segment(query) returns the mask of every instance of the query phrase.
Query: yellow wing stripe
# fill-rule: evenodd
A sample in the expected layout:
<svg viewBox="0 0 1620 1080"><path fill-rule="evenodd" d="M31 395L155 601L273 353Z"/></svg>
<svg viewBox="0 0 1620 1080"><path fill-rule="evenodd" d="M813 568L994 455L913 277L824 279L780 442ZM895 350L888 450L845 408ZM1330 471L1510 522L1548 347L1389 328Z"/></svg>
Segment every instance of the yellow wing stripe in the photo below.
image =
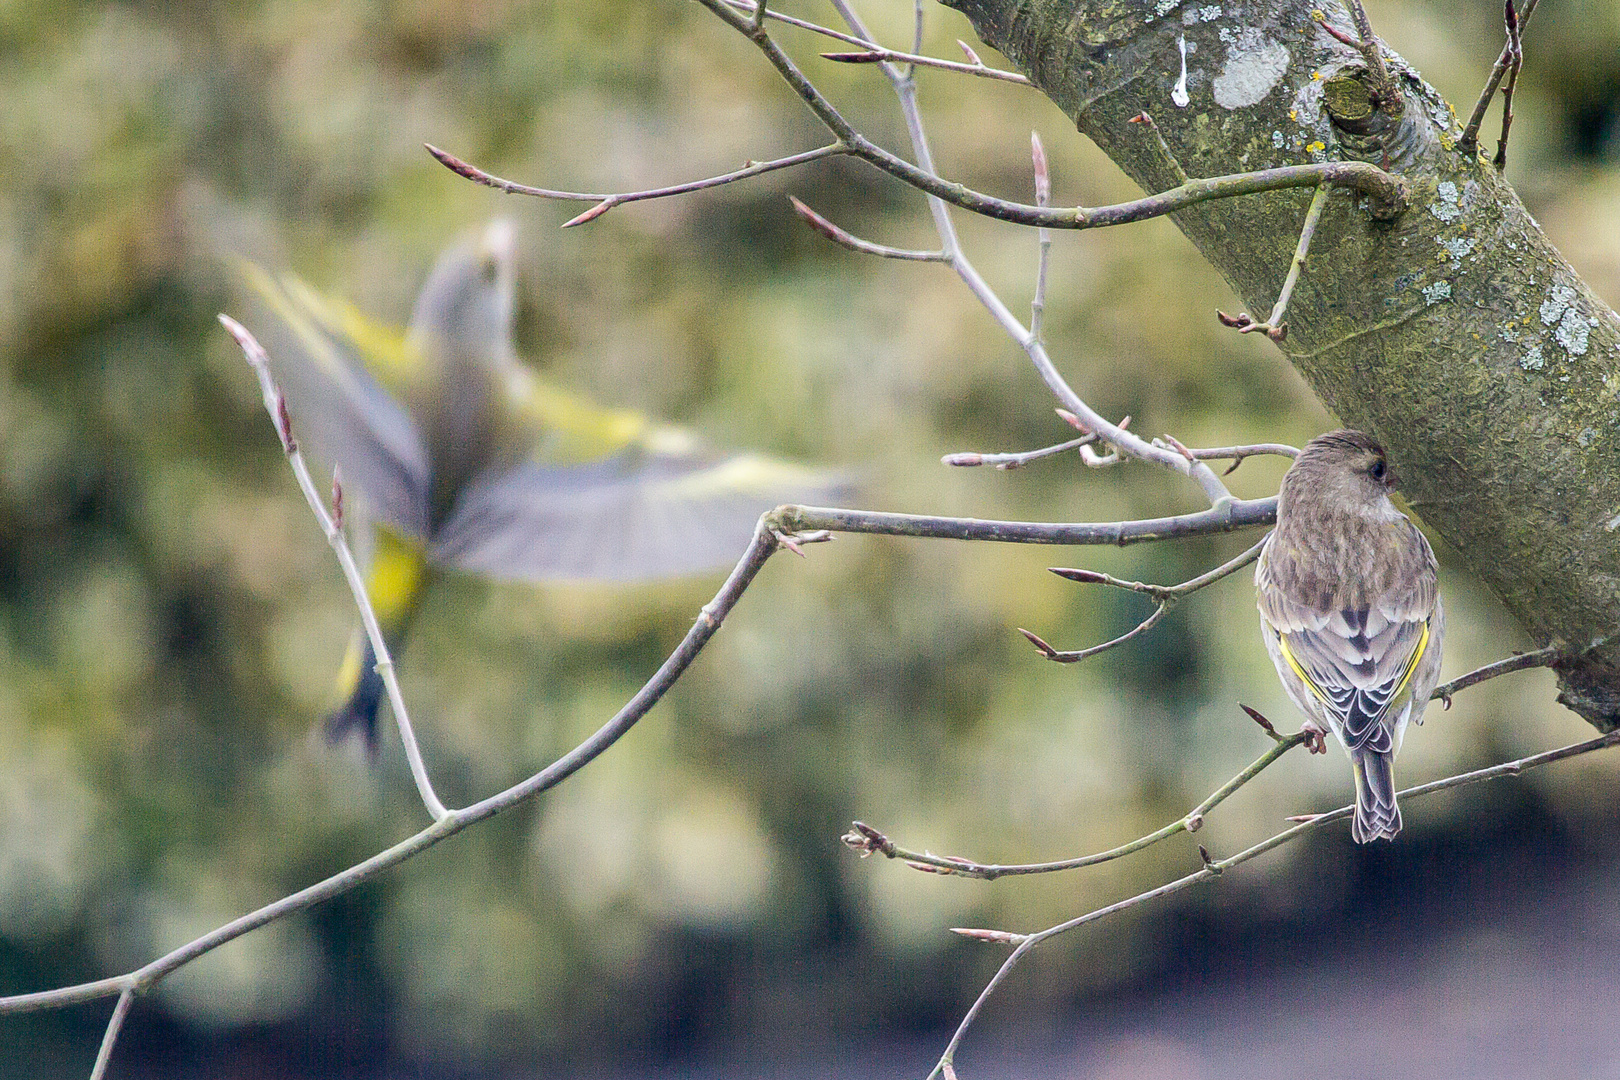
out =
<svg viewBox="0 0 1620 1080"><path fill-rule="evenodd" d="M1391 702L1397 701L1409 684L1428 646L1430 638L1430 621L1426 620L1423 624L1421 636L1406 664L1401 678L1387 700ZM1329 698L1303 668L1290 649L1285 635L1277 631L1277 640L1279 651L1294 672L1318 700L1326 704L1331 704Z"/></svg>
<svg viewBox="0 0 1620 1080"><path fill-rule="evenodd" d="M1425 620L1420 639L1407 663L1402 678L1389 698L1391 702L1398 700L1409 684L1429 645L1431 620Z"/></svg>
<svg viewBox="0 0 1620 1080"><path fill-rule="evenodd" d="M387 632L400 623L414 608L421 594L427 567L425 556L418 546L396 535L391 529L379 528L376 534L376 544L367 581L367 591L379 621Z"/></svg>

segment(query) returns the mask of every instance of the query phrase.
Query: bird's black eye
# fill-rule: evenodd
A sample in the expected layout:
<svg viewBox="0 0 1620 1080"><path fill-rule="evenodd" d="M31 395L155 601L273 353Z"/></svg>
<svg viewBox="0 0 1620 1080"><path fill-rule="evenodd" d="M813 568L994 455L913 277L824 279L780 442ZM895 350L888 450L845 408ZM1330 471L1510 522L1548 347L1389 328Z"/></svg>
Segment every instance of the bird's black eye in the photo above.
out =
<svg viewBox="0 0 1620 1080"><path fill-rule="evenodd" d="M1387 467L1384 459L1376 459L1369 468L1369 475L1376 481L1383 481L1387 473Z"/></svg>

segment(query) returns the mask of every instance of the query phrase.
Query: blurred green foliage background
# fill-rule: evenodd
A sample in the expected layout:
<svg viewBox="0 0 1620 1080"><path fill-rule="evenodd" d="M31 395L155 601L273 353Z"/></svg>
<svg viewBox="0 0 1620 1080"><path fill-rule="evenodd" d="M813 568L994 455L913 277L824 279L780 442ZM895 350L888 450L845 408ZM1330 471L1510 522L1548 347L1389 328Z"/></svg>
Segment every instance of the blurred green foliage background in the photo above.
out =
<svg viewBox="0 0 1620 1080"><path fill-rule="evenodd" d="M215 253L245 249L401 322L433 254L462 230L504 213L523 226L522 352L563 386L695 426L715 441L860 470L871 509L1099 521L1196 509L1192 486L1139 465L1095 473L1064 457L1011 473L941 468L943 452L1030 449L1068 436L1027 362L944 268L861 259L796 223L789 192L861 235L910 247L932 242L921 198L859 165L824 164L678 200L623 207L577 231L555 228L583 207L516 200L456 179L424 154L428 140L508 178L577 190L625 190L699 177L820 144L824 135L750 48L695 5L671 0L541 3L446 0L0 0L0 919L0 993L40 989L121 971L366 856L426 823L392 742L375 771L310 739L355 617L337 569L287 470L246 364L213 318L236 303ZM1056 563L1167 583L1193 575L1253 543L1243 536L1120 550L1056 551L851 537L773 561L694 670L624 742L549 797L456 839L353 895L220 949L140 1002L120 1054L163 1075L379 1075L391 1069L659 1061L733 1044L767 1057L954 1022L1000 956L944 932L951 925L1037 928L1183 873L1198 860L1189 837L1074 876L983 884L856 860L836 838L858 816L910 846L1004 862L1060 857L1114 845L1177 817L1268 745L1234 702L1296 722L1258 641L1247 574L1203 593L1134 645L1071 668L1040 661L1015 626L1072 648L1118 634L1147 612L1135 597L1072 586L1044 572ZM476 799L537 770L608 718L681 636L717 579L642 588L515 587L459 579L431 598L401 667L430 765L450 802ZM1333 423L1270 345L1220 329L1212 309L1242 307L1167 221L1056 238L1046 334L1064 372L1093 405L1194 445L1307 438ZM1529 34L1510 172L1534 212L1602 295L1620 298L1620 3L1547 3ZM1094 996L1154 982L1188 922L1231 929L1334 918L1367 858L1338 833L1286 849L1210 888L1060 942L1001 991L989 1019L1041 1023ZM941 171L981 189L1029 198L1028 132L1044 136L1060 203L1133 198L1133 187L1036 92L925 71L921 87ZM1411 805L1401 843L1420 851L1526 823L1595 845L1616 809L1612 756ZM1412 783L1586 736L1590 730L1554 703L1551 676L1533 672L1465 693L1406 742L1400 775ZM1466 112L1501 42L1497 4L1414 0L1371 8L1381 34ZM1339 753L1291 757L1220 810L1197 839L1224 854L1271 833L1286 814L1341 805L1350 780ZM0 1020L5 1076L84 1075L106 1005ZM1523 645L1508 619L1445 551L1448 678ZM900 120L876 71L817 61L823 42L785 29L779 37L870 136L903 147ZM1027 310L1036 243L1026 231L962 218L967 249L1014 310ZM864 9L886 41L908 42L911 3L875 1ZM1245 497L1273 492L1282 465L1254 459L1232 478ZM966 21L930 7L928 50L949 57Z"/></svg>

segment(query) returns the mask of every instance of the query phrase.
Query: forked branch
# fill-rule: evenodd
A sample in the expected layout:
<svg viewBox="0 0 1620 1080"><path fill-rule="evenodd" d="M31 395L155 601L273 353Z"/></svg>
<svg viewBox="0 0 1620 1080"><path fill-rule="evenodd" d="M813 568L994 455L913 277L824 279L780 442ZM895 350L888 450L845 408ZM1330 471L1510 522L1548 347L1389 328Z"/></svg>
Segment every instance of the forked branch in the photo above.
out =
<svg viewBox="0 0 1620 1080"><path fill-rule="evenodd" d="M1109 850L1081 857L1042 863L1001 865L910 850L899 846L875 828L857 821L841 840L863 857L875 853L904 861L908 866L925 872L993 880L1000 877L1050 873L1083 868L1127 856L1183 832L1196 832L1201 828L1207 814L1290 750L1313 739L1314 733L1303 731L1279 737L1267 723L1266 730L1275 738L1272 748L1183 816L1154 832Z"/></svg>
<svg viewBox="0 0 1620 1080"><path fill-rule="evenodd" d="M1507 39L1457 143L1458 150L1471 156L1478 152L1478 132L1492 99L1509 71L1522 62L1522 33L1529 23L1539 0L1526 0L1514 10L1511 21L1516 24L1516 33L1510 28ZM1503 139L1505 143L1506 129L1504 125ZM1500 153L1505 157L1505 147Z"/></svg>

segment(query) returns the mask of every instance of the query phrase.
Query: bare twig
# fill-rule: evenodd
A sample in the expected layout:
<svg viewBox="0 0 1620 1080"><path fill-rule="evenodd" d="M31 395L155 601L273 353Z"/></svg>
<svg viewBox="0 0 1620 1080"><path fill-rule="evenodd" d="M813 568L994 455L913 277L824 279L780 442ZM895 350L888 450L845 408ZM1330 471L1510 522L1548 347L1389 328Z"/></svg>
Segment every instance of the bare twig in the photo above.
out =
<svg viewBox="0 0 1620 1080"><path fill-rule="evenodd" d="M1175 585L1165 586L1120 579L1107 574L1083 569L1049 568L1050 572L1071 581L1088 584L1101 584L1146 595L1161 603L1173 603L1232 574L1255 561L1263 550L1266 539L1262 539L1238 556L1205 573Z"/></svg>
<svg viewBox="0 0 1620 1080"><path fill-rule="evenodd" d="M1274 524L1276 512L1276 498L1256 500L1235 500L1221 507L1185 515L1102 523L1041 523L927 516L835 508L791 505L777 508L772 515L779 527L788 532L825 531L1026 544L1074 545L1127 545L1177 538L1215 534Z"/></svg>
<svg viewBox="0 0 1620 1080"><path fill-rule="evenodd" d="M874 47L856 52L827 52L819 55L830 61L853 64L886 62L901 62L916 66L927 67L972 75L1022 85L1031 85L1029 79L1020 73L988 67L981 62L966 63L919 55L915 52L905 52L879 47Z"/></svg>
<svg viewBox="0 0 1620 1080"><path fill-rule="evenodd" d="M704 606L682 641L641 689L600 729L542 771L513 786L464 809L453 810L418 833L360 863L247 914L131 972L111 978L29 994L0 997L0 1015L54 1008L128 992L141 994L184 965L226 943L267 924L347 892L464 829L503 812L559 784L599 756L635 725L669 690L707 644L779 544L777 531L764 515L750 545L714 598Z"/></svg>
<svg viewBox="0 0 1620 1080"><path fill-rule="evenodd" d="M995 453L961 452L944 455L941 460L944 465L959 467L971 467L990 465L1000 470L1008 471L1022 467L1035 460L1063 453L1096 442L1097 436L1085 435L1073 440L1035 450L1015 453Z"/></svg>
<svg viewBox="0 0 1620 1080"><path fill-rule="evenodd" d="M1217 310L1217 316L1222 323L1243 333L1262 331L1272 340L1280 342L1286 337L1287 325L1282 320L1293 291L1300 275L1311 243L1325 207L1330 189L1326 184L1317 188L1309 206L1285 280L1272 311L1265 322L1256 322L1246 313L1233 317Z"/></svg>
<svg viewBox="0 0 1620 1080"><path fill-rule="evenodd" d="M964 42L958 41L968 59L966 64L921 55L922 37L915 33L911 52L904 52L888 49L872 41L818 24L767 10L763 17L855 46L860 51L841 53L822 53L823 58L837 62L858 63L895 62L916 66L931 67L1023 85L1031 85L1027 77L1019 73L990 67ZM745 14L753 14L756 10L753 0L724 0L730 7Z"/></svg>
<svg viewBox="0 0 1620 1080"><path fill-rule="evenodd" d="M1078 650L1058 650L1033 632L1021 627L1016 629L1047 659L1059 663L1075 663L1125 644L1154 627L1167 613L1171 604L1161 601L1149 615L1126 632L1105 642Z"/></svg>
<svg viewBox="0 0 1620 1080"><path fill-rule="evenodd" d="M752 3L739 12L730 0L700 0L709 10L753 43L837 140L826 147L695 183L639 192L604 195L556 191L511 184L430 147L436 157L463 175L503 190L556 198L593 200L597 205L568 224L584 222L623 202L669 195L734 181L758 172L840 153L858 157L930 195L930 210L942 240L943 254L971 290L1024 349L1056 397L1116 452L1176 470L1196 481L1217 508L1233 497L1218 477L1198 460L1180 458L1123 431L1089 408L1064 381L1037 338L1020 324L961 252L945 204L1021 224L1080 230L1152 218L1212 199L1302 186L1343 185L1370 193L1392 215L1405 203L1404 181L1364 162L1322 162L1212 179L1191 180L1167 192L1111 207L1058 209L999 200L946 180L936 174L916 107L912 69L885 60L878 63L899 98L917 160L915 165L873 144L853 127L771 38ZM867 32L846 3L834 4L857 35ZM1109 462L1081 448L1087 465Z"/></svg>
<svg viewBox="0 0 1620 1080"><path fill-rule="evenodd" d="M922 35L915 32L910 53L887 49L871 40L768 9L765 18L858 47L858 52L821 54L824 58L838 62L853 63L893 62L916 66L933 67L1023 85L1031 85L1027 77L1019 73L990 67L965 42L957 41L967 58L966 64L921 55ZM744 14L755 13L754 0L724 0L730 7ZM921 19L915 24L921 27Z"/></svg>
<svg viewBox="0 0 1620 1080"><path fill-rule="evenodd" d="M1129 202L1098 207L1042 207L995 198L921 169L870 142L840 119L839 130L848 130L857 141L851 145L836 143L780 159L750 165L730 173L666 187L619 193L589 193L540 188L503 179L428 143L424 148L445 166L462 177L503 192L564 201L592 201L600 205L566 224L581 224L618 205L710 188L826 157L841 155L858 157L923 192L974 213L1020 225L1077 231L1126 224L1171 214L1206 201L1324 184L1350 189L1371 197L1388 212L1375 210L1375 215L1399 214L1407 199L1405 181L1368 163L1357 161L1315 162L1217 177L1191 180L1173 189ZM724 0L699 0L717 4Z"/></svg>
<svg viewBox="0 0 1620 1080"><path fill-rule="evenodd" d="M1521 27L1513 0L1505 0L1504 19L1508 41L1509 65L1502 89L1503 101L1499 144L1492 163L1499 171L1505 168L1508 138L1513 118L1513 96L1522 63Z"/></svg>
<svg viewBox="0 0 1620 1080"><path fill-rule="evenodd" d="M1011 453L960 452L944 455L941 460L944 465L959 467L970 467L990 465L1000 470L1008 471L1019 468L1033 461L1077 449L1082 451L1099 441L1096 434L1087 430L1077 417L1063 409L1057 408L1058 415L1084 434L1076 439L1030 451ZM1132 418L1128 415L1119 421L1117 426L1122 429L1129 428Z"/></svg>
<svg viewBox="0 0 1620 1080"><path fill-rule="evenodd" d="M853 823L851 831L842 838L845 844L864 855L875 853L905 862L913 868L927 872L992 880L1002 877L1050 873L1082 868L1117 859L1144 849L1179 833L1199 831L1208 813L1293 748L1308 740L1307 732L1299 732L1279 738L1268 751L1182 817L1147 835L1109 850L1077 858L1032 864L992 864L916 851L899 846L879 831L861 822Z"/></svg>
<svg viewBox="0 0 1620 1080"><path fill-rule="evenodd" d="M1265 543L1264 538L1241 555L1204 574L1174 586L1161 586L1119 579L1106 574L1082 569L1050 568L1052 572L1065 579L1081 583L1103 584L1147 595L1156 601L1156 609L1129 631L1111 640L1079 650L1061 652L1030 631L1019 627L1020 632L1049 660L1062 663L1074 663L1122 645L1150 629L1181 599L1231 574L1252 562L1258 557Z"/></svg>
<svg viewBox="0 0 1620 1080"><path fill-rule="evenodd" d="M1042 325L1044 314L1048 272L1052 239L1050 230L1043 227L1038 230L1038 260L1029 331L1037 341L1043 341ZM1047 157L1038 133L1032 131L1031 139L1036 205L1046 207L1050 202L1050 178Z"/></svg>
<svg viewBox="0 0 1620 1080"><path fill-rule="evenodd" d="M1015 944L1014 949L987 984L959 1024L929 1077L941 1076L948 1069L966 1033L984 1005L1018 961L1037 946L1055 936L1220 876L1227 870L1251 860L1331 822L1350 817L1354 807L1346 806L1301 822L1227 859L1206 861L1199 870L1170 882L1032 934L1021 934L1003 931L956 930L984 940ZM1513 775L1554 762L1620 745L1620 730L1599 737L1539 754L1410 788L1398 793L1400 801L1408 801L1434 792L1486 780Z"/></svg>
<svg viewBox="0 0 1620 1080"><path fill-rule="evenodd" d="M1195 448L1190 451L1193 456L1199 460L1232 460L1232 464L1222 475L1231 475L1248 457L1272 455L1294 458L1299 454L1298 448L1285 444L1265 443L1215 448Z"/></svg>
<svg viewBox="0 0 1620 1080"><path fill-rule="evenodd" d="M751 162L741 169L695 181L640 191L613 193L593 193L562 191L529 186L495 176L431 144L424 144L429 154L457 175L508 194L526 195L553 200L594 202L596 206L566 223L565 228L589 222L615 206L631 202L676 196L732 183L758 175L834 156L851 154L852 150L839 141L816 149L764 162Z"/></svg>
<svg viewBox="0 0 1620 1080"><path fill-rule="evenodd" d="M105 1031L90 1076L90 1080L102 1080L110 1063L112 1052L125 1021L133 1005L134 991L127 989L120 994Z"/></svg>
<svg viewBox="0 0 1620 1080"><path fill-rule="evenodd" d="M1452 696L1458 691L1508 673L1537 667L1550 666L1570 655L1569 651L1557 646L1549 646L1545 648L1505 658L1483 666L1438 687L1432 692L1430 700L1441 700L1445 709L1450 709Z"/></svg>
<svg viewBox="0 0 1620 1080"><path fill-rule="evenodd" d="M1458 150L1469 155L1477 154L1478 146L1478 132L1490 103L1508 70L1514 63L1515 46L1511 36L1501 52L1457 143ZM1526 0L1516 11L1518 29L1521 40L1523 31L1528 25L1539 0Z"/></svg>
<svg viewBox="0 0 1620 1080"><path fill-rule="evenodd" d="M879 50L882 48L871 40L798 18L781 14L774 10L769 10L766 14L767 18L787 25L856 46L863 50ZM732 9L745 14L750 14L756 9L753 0L724 0Z"/></svg>
<svg viewBox="0 0 1620 1080"><path fill-rule="evenodd" d="M852 251L884 258L912 261L949 262L949 257L942 251L928 251L898 248L865 240L850 233L810 208L796 197L790 196L790 202L796 214L816 231L828 239Z"/></svg>
<svg viewBox="0 0 1620 1080"><path fill-rule="evenodd" d="M426 809L435 821L443 820L449 813L432 786L403 698L389 651L365 585L364 578L343 533L340 517L329 513L313 481L293 434L284 396L273 380L265 350L249 331L235 320L221 313L219 320L235 339L258 377L266 408L274 422L285 453L302 492L337 557L355 601L376 661L376 668L384 682L413 780ZM341 494L341 486L334 477L335 493Z"/></svg>

